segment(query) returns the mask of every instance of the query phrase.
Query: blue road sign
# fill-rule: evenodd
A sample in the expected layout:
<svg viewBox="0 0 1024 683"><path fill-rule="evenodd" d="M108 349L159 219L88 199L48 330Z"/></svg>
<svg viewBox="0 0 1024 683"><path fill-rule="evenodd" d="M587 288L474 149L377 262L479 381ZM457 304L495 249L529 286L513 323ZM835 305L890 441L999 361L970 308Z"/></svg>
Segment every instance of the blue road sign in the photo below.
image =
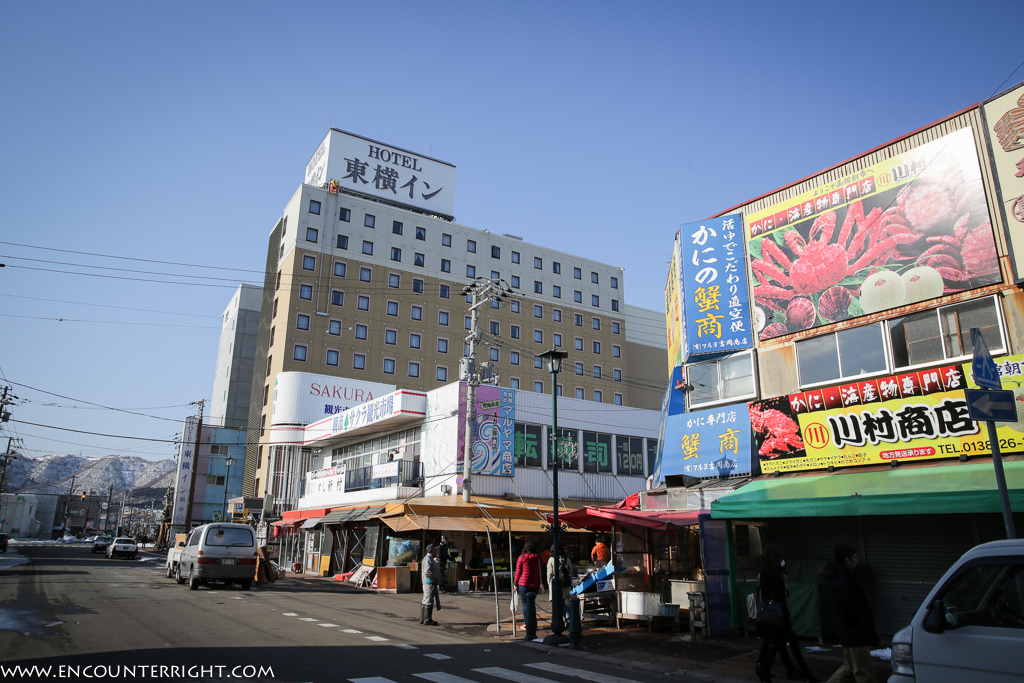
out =
<svg viewBox="0 0 1024 683"><path fill-rule="evenodd" d="M976 421L1005 422L1016 422L1017 416L1014 392L1009 390L965 389L965 396L968 404L969 416Z"/></svg>
<svg viewBox="0 0 1024 683"><path fill-rule="evenodd" d="M971 328L970 331L974 354L972 369L974 380L979 386L998 390L1002 388L997 368L979 328Z"/></svg>

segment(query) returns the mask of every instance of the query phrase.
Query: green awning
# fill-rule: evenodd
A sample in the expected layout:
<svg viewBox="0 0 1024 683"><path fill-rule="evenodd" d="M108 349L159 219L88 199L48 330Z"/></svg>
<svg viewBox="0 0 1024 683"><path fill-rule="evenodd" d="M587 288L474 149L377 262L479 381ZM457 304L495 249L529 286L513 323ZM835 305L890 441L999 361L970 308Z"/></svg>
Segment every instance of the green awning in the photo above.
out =
<svg viewBox="0 0 1024 683"><path fill-rule="evenodd" d="M894 469L866 472L847 471L826 475L759 479L712 502L711 517L722 519L750 519L792 517L983 513L1000 513L1001 509L992 462L969 464L947 464L938 466ZM1013 511L1024 511L1024 461L1003 462Z"/></svg>

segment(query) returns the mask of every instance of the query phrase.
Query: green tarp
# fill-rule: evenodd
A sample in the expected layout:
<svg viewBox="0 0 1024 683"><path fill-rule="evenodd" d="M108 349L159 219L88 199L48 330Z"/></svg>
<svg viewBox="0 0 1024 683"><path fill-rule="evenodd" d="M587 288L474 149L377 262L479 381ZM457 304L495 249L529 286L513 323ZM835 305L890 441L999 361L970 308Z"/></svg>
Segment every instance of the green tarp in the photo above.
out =
<svg viewBox="0 0 1024 683"><path fill-rule="evenodd" d="M903 468L866 472L847 471L828 475L758 479L713 502L710 517L724 519L753 519L787 517L983 513L1001 513L1001 508L992 462L969 464L947 464L929 467ZM1024 461L1003 462L1013 511L1024 511Z"/></svg>

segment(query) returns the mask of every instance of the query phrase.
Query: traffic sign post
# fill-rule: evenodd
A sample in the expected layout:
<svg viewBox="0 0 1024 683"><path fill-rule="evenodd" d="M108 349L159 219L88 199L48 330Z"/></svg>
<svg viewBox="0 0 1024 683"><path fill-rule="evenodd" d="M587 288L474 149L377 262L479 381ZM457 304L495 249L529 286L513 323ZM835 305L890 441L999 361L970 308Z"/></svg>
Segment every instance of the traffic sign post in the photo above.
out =
<svg viewBox="0 0 1024 683"><path fill-rule="evenodd" d="M979 328L971 328L970 333L974 350L972 369L975 383L980 387L985 387L991 390L965 390L969 414L972 419L986 422L989 441L991 448L994 468L1007 538L1014 539L1016 535L997 435L995 422L1015 422L1017 418L1013 391L1003 391L997 368Z"/></svg>

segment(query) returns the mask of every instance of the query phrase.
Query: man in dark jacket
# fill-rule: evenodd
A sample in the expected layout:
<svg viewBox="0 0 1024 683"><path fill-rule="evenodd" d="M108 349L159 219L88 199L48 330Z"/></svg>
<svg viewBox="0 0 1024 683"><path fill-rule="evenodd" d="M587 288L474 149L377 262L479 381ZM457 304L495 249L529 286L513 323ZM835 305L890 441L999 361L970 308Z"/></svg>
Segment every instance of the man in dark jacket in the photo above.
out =
<svg viewBox="0 0 1024 683"><path fill-rule="evenodd" d="M878 647L879 641L875 628L871 609L866 595L857 583L854 573L860 558L855 547L845 544L838 544L834 551L834 558L820 571L819 578L828 584L831 590L832 605L837 636L843 650L844 662L842 667L833 674L827 683L875 683L876 679L874 667L870 653L872 647Z"/></svg>

